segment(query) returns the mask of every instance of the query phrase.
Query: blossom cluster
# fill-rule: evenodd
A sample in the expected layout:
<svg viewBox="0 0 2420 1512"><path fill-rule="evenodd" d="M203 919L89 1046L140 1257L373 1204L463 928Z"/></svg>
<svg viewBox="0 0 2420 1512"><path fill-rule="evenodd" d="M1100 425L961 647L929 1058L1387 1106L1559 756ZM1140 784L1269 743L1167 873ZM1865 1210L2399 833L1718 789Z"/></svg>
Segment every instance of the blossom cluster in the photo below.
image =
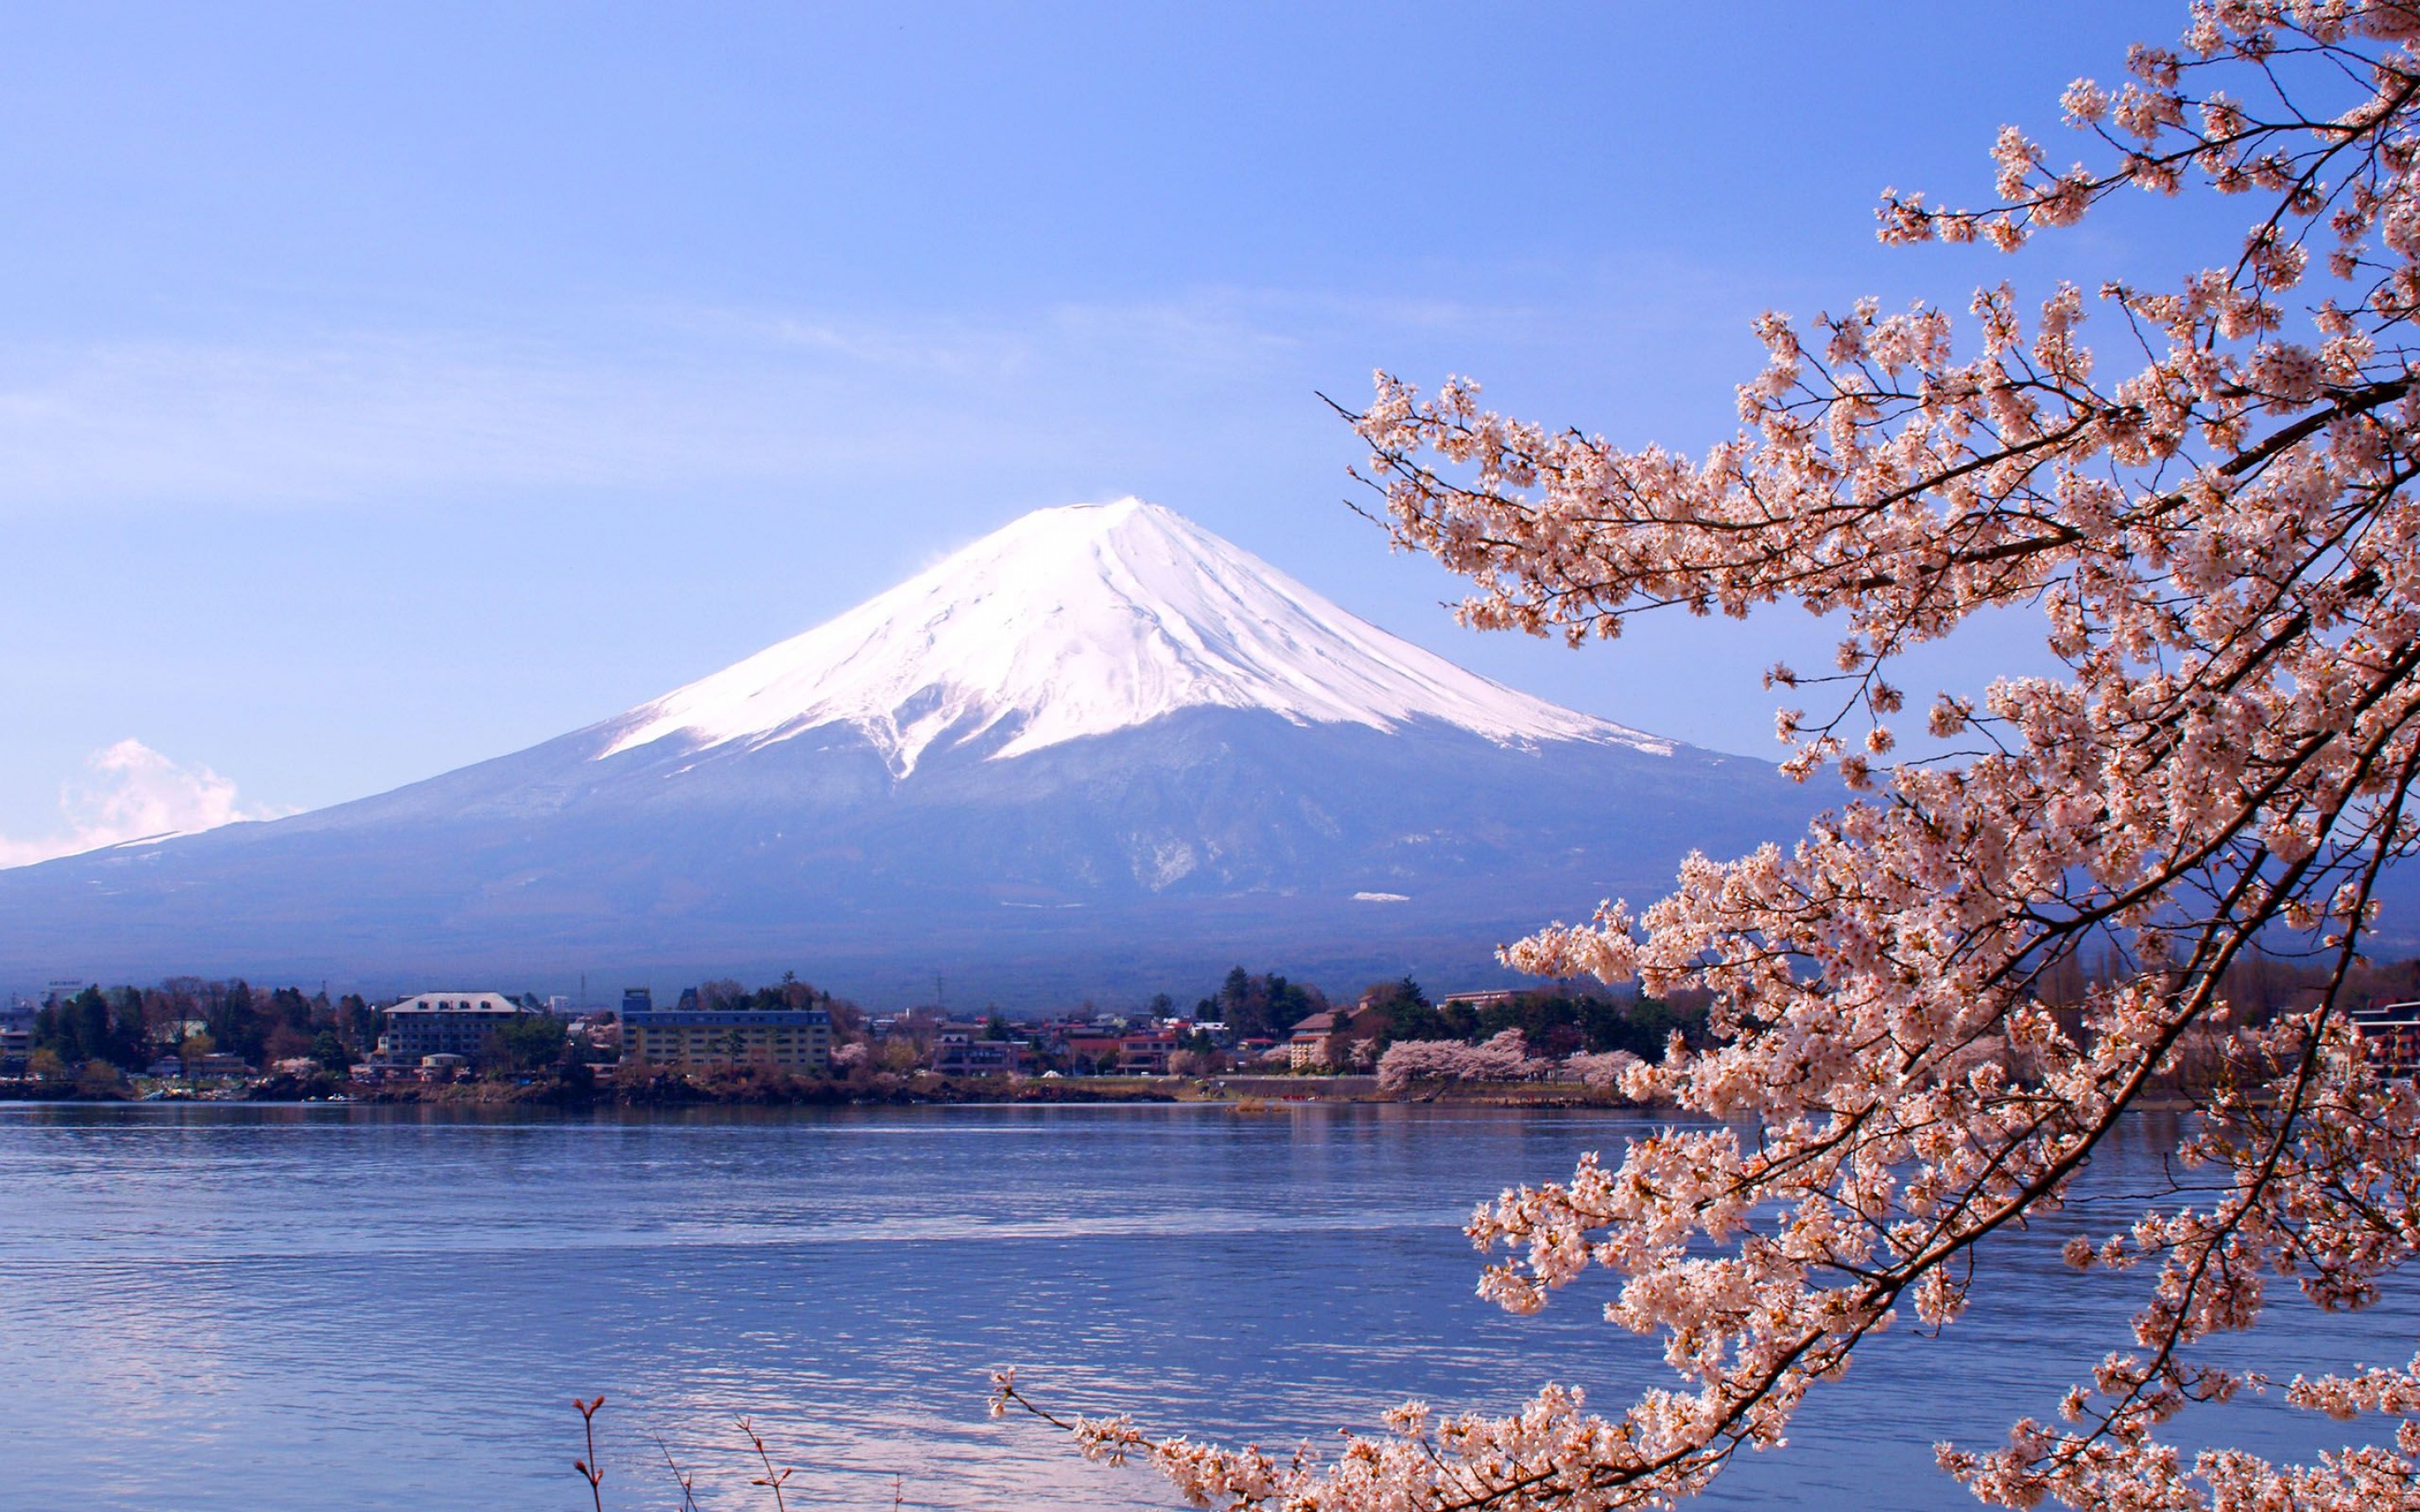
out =
<svg viewBox="0 0 2420 1512"><path fill-rule="evenodd" d="M1453 1040L1395 1041L1375 1061L1380 1090L1400 1091L1424 1083L1534 1080L1563 1072L1594 1088L1619 1088L1630 1069L1642 1063L1639 1057L1625 1051L1573 1055L1560 1060L1530 1055L1523 1031L1508 1027L1480 1044Z"/></svg>
<svg viewBox="0 0 2420 1512"><path fill-rule="evenodd" d="M1424 1081L1527 1080L1544 1074L1554 1062L1529 1056L1522 1031L1510 1027L1478 1045L1456 1040L1404 1041L1390 1044L1376 1062L1379 1088L1387 1091L1397 1091Z"/></svg>
<svg viewBox="0 0 2420 1512"><path fill-rule="evenodd" d="M1796 1406L1895 1319L1954 1326L1977 1284L1976 1255L2059 1207L2118 1120L2190 1057L2209 1063L2165 1192L2126 1227L2070 1247L2073 1264L2140 1271L2142 1306L2092 1378L1996 1447L1943 1446L1941 1464L1989 1503L2080 1507L2420 1509L2420 1365L2278 1383L2205 1357L2211 1335L2253 1326L2278 1285L2336 1308L2366 1304L2420 1244L2420 1098L2366 1056L2347 990L2383 872L2420 843L2409 802L2420 757L2420 7L2412 0L2202 0L2177 48L2136 47L2117 87L2078 80L2061 104L2105 162L2062 170L2013 128L1994 146L1998 204L1974 211L1886 192L1882 239L2021 245L2129 189L2244 196L2253 212L2243 241L2167 286L2057 287L2028 311L2009 285L1978 290L1964 315L1929 306L1759 321L1767 364L1738 391L1739 434L1695 458L1495 413L1458 378L1427 394L1384 373L1358 424L1395 538L1470 578L1466 622L1584 641L1659 606L1736 615L1789 600L1845 627L1829 671L1773 670L1773 685L1831 701L1777 716L1793 773L1835 769L1855 795L1792 847L1684 863L1674 895L1542 931L1504 953L1519 968L1711 995L1710 1043L1623 1071L1623 1089L1706 1116L1482 1208L1468 1233L1497 1257L1481 1289L1517 1313L1591 1275L1609 1279L1608 1321L1659 1338L1677 1382L1606 1416L1554 1390L1511 1417L1435 1417L1418 1403L1327 1460L1149 1441L1148 1455L1196 1504L1224 1507L1593 1508L1666 1504L1704 1485L1741 1446L1780 1443ZM1990 609L2038 612L2061 675L2002 678L1979 697L1938 696L1924 717L1948 756L1897 758L1903 656ZM2296 1466L2224 1449L2185 1457L2161 1432L2184 1404L2267 1389L2313 1412L2387 1420L2385 1435ZM2308 1009L2257 1022L2226 998L2228 969L2258 946L2299 951L2324 980ZM2069 1009L2045 1002L2042 986L2089 958L2099 985ZM2095 301L2133 359L2106 363L2084 335ZM1127 1424L1087 1442L1141 1451Z"/></svg>

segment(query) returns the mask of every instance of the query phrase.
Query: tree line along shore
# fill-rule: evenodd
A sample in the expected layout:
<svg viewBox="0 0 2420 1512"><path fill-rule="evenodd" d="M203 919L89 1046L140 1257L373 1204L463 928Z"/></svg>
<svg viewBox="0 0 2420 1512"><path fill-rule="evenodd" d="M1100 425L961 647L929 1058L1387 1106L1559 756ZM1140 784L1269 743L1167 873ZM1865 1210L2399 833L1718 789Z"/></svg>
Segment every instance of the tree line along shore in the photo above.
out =
<svg viewBox="0 0 2420 1512"><path fill-rule="evenodd" d="M419 1005L190 977L49 994L39 1006L19 999L0 1021L0 1100L221 1100L607 1106L886 1103L1450 1100L1599 1105L1625 1101L1621 1083L1629 1066L1658 1063L1670 1046L1701 1047L1714 1025L1702 993L1660 999L1567 981L1435 997L1410 979L1379 981L1342 1003L1315 986L1237 966L1187 1011L1163 993L1139 1008L1106 1011L1088 1002L1056 1014L1016 1020L995 1011L957 1018L932 1007L878 1014L790 975L753 990L727 978L687 988L669 1011L634 988L617 1009L492 994L462 995L505 1006L459 1055L390 1058L392 1016ZM2237 970L2236 999L2254 1019L2288 1010L2310 989L2301 966L2253 955ZM738 1026L699 1037L673 1062L626 1055L623 1023L649 1017ZM741 1027L810 1015L819 1026L814 1056L762 1057ZM2369 967L2376 997L2420 997L2420 961ZM2081 969L2046 984L2046 1000L2071 1012L2095 985Z"/></svg>
<svg viewBox="0 0 2420 1512"><path fill-rule="evenodd" d="M13 1003L0 1019L0 1098L57 1100L334 1098L371 1102L557 1101L615 1103L1167 1099L1223 1095L1215 1088L1280 1080L1270 1095L1297 1098L1369 1095L1391 1054L1407 1045L1469 1044L1477 1057L1468 1069L1437 1062L1417 1081L1555 1080L1567 1059L1619 1052L1652 1060L1672 1036L1700 1038L1706 1011L1563 984L1432 997L1411 980L1378 982L1341 1005L1317 986L1237 967L1187 1011L1163 993L1138 1008L1106 1011L1088 1001L1060 1013L1015 1020L995 1011L957 1017L930 1007L877 1014L790 975L752 990L729 978L698 983L662 1010L640 988L613 1008L499 994L430 994L385 1003L287 986L262 990L240 979L170 978L152 985L87 986ZM397 1024L477 1011L475 1038L448 1045L462 1054L406 1057ZM629 1051L639 1026L673 1022L730 1026L721 1034L697 1035L672 1059ZM761 1024L814 1022L815 1055L775 1058L752 1052Z"/></svg>

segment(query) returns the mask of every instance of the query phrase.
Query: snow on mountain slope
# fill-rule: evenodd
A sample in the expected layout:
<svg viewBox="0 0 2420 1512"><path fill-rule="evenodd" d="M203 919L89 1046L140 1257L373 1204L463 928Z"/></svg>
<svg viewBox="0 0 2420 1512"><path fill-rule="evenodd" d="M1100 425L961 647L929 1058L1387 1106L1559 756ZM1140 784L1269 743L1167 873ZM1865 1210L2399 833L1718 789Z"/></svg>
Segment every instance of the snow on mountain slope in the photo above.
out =
<svg viewBox="0 0 2420 1512"><path fill-rule="evenodd" d="M1568 740L1670 755L1668 742L1530 697L1472 673L1360 620L1259 559L1160 506L1134 499L1035 511L842 616L607 723L612 737L597 759L675 736L696 748L763 746L836 723L855 727L904 778L933 745L993 737L995 761L1146 723L1184 708L1268 710L1298 724L1355 724L1389 732L1419 719L1440 720L1509 747Z"/></svg>

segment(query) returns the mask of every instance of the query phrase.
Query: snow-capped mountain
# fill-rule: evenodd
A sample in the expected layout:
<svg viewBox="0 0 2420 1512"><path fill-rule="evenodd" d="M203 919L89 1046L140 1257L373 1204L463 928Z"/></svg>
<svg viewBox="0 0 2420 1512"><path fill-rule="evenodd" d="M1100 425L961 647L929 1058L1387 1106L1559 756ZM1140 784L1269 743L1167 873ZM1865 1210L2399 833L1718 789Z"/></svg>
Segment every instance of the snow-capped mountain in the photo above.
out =
<svg viewBox="0 0 2420 1512"><path fill-rule="evenodd" d="M990 760L1005 760L1080 738L1110 734L1188 709L1264 710L1298 724L1355 724L1388 732L1427 718L1506 744L1580 740L1670 754L1670 744L1542 701L1476 675L1358 619L1268 564L1160 506L1133 500L1035 511L848 613L631 712L600 758L674 736L699 746L762 745L837 723L854 728L905 778L934 743L983 744Z"/></svg>
<svg viewBox="0 0 2420 1512"><path fill-rule="evenodd" d="M1131 500L1031 514L851 611L643 706L526 750L333 809L0 872L0 968L44 978L241 970L386 980L447 970L563 983L574 973L782 969L880 1001L906 999L939 971L1009 1007L1065 993L1176 990L1240 961L1358 986L1354 975L1418 970L1451 983L1491 979L1491 947L1551 917L1582 916L1603 897L1658 895L1688 849L1726 855L1795 831L1818 801L1765 764L1706 752L1557 706L1478 676L1365 623L1260 560L1161 507Z"/></svg>

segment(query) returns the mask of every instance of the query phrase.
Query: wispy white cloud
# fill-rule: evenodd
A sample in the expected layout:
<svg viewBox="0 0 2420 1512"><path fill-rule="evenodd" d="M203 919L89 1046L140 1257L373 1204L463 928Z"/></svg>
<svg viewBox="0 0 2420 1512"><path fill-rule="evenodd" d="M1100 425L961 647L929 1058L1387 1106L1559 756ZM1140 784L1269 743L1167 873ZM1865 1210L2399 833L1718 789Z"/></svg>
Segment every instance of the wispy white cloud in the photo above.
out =
<svg viewBox="0 0 2420 1512"><path fill-rule="evenodd" d="M1645 282L1573 309L1550 304L1211 286L1153 299L1056 303L978 315L666 304L500 329L290 332L233 342L151 339L48 347L22 342L0 353L0 511L140 503L284 507L555 489L711 490L737 486L853 484L978 456L991 470L1183 450L1212 430L1248 439L1288 418L1326 424L1309 393L1316 383L1357 384L1373 363L1428 363L1428 348L1462 353L1478 365L1533 344L1569 342L1574 323L1669 343Z"/></svg>
<svg viewBox="0 0 2420 1512"><path fill-rule="evenodd" d="M239 803L235 783L206 767L186 767L131 737L95 752L86 760L85 775L62 787L59 809L65 831L46 838L20 840L0 835L0 869L17 867L129 841L209 829L233 822L278 817L278 811L245 808Z"/></svg>
<svg viewBox="0 0 2420 1512"><path fill-rule="evenodd" d="M752 311L626 312L586 333L336 332L240 345L153 340L47 350L22 345L0 356L0 509L146 503L287 507L427 497L454 490L682 489L824 483L892 473L945 438L950 453L1004 462L1094 449L1136 391L1203 374L1217 379L1285 350L1285 343L1223 314L1140 305L1131 309L1057 309L989 323L946 317L839 320Z"/></svg>

